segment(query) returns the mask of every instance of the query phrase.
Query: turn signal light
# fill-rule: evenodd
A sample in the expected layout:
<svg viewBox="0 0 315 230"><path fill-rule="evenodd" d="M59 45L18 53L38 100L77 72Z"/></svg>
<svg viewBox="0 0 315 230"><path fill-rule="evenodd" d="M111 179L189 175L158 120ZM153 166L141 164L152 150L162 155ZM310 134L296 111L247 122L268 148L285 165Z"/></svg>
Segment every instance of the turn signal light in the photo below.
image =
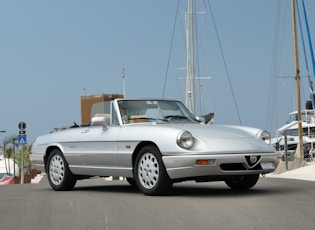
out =
<svg viewBox="0 0 315 230"><path fill-rule="evenodd" d="M208 165L209 161L207 160L197 160L196 163L196 165Z"/></svg>
<svg viewBox="0 0 315 230"><path fill-rule="evenodd" d="M199 159L201 160L196 160L196 165L213 165L211 166L215 165L215 160L213 159L210 160L206 159Z"/></svg>

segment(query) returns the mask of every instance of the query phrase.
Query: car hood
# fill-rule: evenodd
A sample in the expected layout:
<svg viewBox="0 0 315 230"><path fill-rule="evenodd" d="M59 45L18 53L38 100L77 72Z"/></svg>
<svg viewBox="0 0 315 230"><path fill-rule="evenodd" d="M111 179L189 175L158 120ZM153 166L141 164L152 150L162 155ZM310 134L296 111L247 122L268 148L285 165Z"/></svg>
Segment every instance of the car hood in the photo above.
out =
<svg viewBox="0 0 315 230"><path fill-rule="evenodd" d="M205 151L203 150L214 152L228 153L249 152L251 153L256 152L274 152L274 149L263 141L256 138L256 135L262 130L254 128L242 126L236 126L214 125L190 124L173 124L166 126L176 128L183 130L189 131L193 135L195 140L195 144L192 150L195 151Z"/></svg>
<svg viewBox="0 0 315 230"><path fill-rule="evenodd" d="M185 124L181 123L181 124L177 123L179 124L169 124L164 126L167 127L171 127L179 129L188 131L192 133L194 136L204 137L203 136L216 139L229 139L250 138L255 137L256 134L262 130L258 129L249 127L241 126L236 126L218 125L214 125L192 124Z"/></svg>

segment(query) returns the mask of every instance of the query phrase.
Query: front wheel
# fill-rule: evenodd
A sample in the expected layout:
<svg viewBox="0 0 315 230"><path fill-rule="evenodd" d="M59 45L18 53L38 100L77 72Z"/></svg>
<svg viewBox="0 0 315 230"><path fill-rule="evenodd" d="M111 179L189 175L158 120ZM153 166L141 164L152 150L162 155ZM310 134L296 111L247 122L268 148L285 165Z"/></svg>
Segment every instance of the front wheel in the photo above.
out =
<svg viewBox="0 0 315 230"><path fill-rule="evenodd" d="M146 195L164 195L169 191L172 186L172 182L167 173L164 164L163 164L160 151L154 145L149 145L142 148L138 154L136 160L134 168L134 174L136 183L140 191L141 191Z"/></svg>
<svg viewBox="0 0 315 230"><path fill-rule="evenodd" d="M63 155L59 149L54 149L49 156L47 163L47 168L46 166L48 176L48 180L52 188L57 191L64 191L73 189L76 183L76 179L69 169L66 161Z"/></svg>
<svg viewBox="0 0 315 230"><path fill-rule="evenodd" d="M246 190L251 188L257 183L259 178L259 174L255 174L251 175L237 176L232 176L225 180L225 182L231 189L238 190Z"/></svg>

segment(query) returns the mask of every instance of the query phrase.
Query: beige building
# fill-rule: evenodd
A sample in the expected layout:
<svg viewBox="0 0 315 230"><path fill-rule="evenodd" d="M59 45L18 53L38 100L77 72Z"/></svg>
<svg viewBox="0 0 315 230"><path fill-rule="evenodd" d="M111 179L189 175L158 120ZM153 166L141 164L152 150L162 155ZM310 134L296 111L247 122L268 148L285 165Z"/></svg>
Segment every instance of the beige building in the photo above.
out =
<svg viewBox="0 0 315 230"><path fill-rule="evenodd" d="M81 125L88 125L90 121L93 114L92 113L92 108L95 103L109 101L118 98L123 98L123 95L117 94L97 94L95 95L81 96Z"/></svg>

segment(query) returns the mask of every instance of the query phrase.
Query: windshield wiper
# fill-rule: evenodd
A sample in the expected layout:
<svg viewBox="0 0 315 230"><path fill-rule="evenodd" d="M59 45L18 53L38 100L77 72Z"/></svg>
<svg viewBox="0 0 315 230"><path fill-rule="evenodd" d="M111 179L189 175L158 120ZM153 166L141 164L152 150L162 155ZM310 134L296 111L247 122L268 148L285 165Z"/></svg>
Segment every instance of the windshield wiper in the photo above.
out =
<svg viewBox="0 0 315 230"><path fill-rule="evenodd" d="M158 118L144 117L137 117L133 118L130 118L128 119L129 121L134 120L143 120L144 122L147 121L157 121L155 120L163 121L167 122L169 120L165 119Z"/></svg>
<svg viewBox="0 0 315 230"><path fill-rule="evenodd" d="M173 120L173 119L176 120L185 120L183 119L188 120L189 120L189 118L181 115L167 115L169 116L164 116L164 119L168 121Z"/></svg>

